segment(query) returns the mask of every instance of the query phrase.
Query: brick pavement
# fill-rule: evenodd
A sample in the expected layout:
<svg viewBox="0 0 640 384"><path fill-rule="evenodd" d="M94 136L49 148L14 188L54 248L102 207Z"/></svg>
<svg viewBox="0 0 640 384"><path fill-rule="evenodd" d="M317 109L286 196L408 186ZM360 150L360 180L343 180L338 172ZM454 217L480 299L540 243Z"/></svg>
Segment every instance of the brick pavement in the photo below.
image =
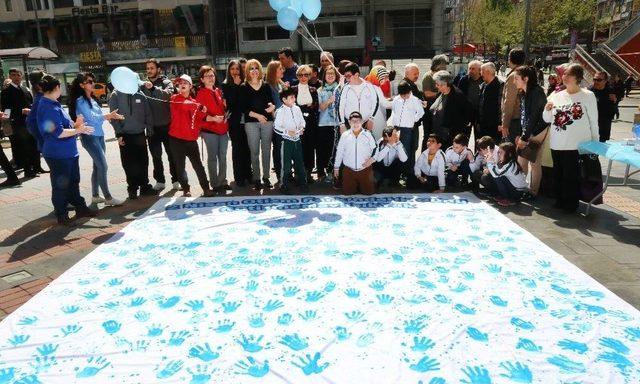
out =
<svg viewBox="0 0 640 384"><path fill-rule="evenodd" d="M24 182L21 187L0 190L0 320L13 311L45 287L54 279L145 211L156 198L144 198L127 202L124 206L101 209L98 218L82 219L76 229L56 226L50 201L50 183L46 174ZM534 205L522 204L512 208L500 208L501 212L634 306L640 307L640 187L612 187L604 196L605 204L594 209L588 218L577 215L560 215L550 207L552 202L541 197ZM113 196L121 198L126 197L126 185L116 143L110 132L107 142L110 186ZM622 102L621 121L614 123L613 138L629 138L633 112L640 101L640 92ZM81 148L81 191L85 198L90 197L91 161L85 150ZM330 194L334 191L327 185L312 185L311 194ZM24 278L11 282L4 281L5 276L23 271L27 273ZM256 195L251 189L236 189L232 192L237 195ZM616 165L612 173L615 179L622 176L624 168ZM170 197L178 192L165 190L161 196ZM194 195L201 192L198 186L193 186ZM196 180L195 174L190 170L190 180ZM631 182L640 182L637 175ZM274 189L269 194L278 194ZM229 165L229 179L232 179Z"/></svg>

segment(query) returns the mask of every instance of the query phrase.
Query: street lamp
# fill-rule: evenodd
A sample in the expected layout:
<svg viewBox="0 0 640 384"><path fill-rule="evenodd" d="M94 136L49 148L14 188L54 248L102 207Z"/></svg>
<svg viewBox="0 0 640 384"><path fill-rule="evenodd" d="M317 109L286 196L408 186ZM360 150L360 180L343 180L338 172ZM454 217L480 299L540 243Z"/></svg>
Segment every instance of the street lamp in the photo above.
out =
<svg viewBox="0 0 640 384"><path fill-rule="evenodd" d="M40 26L38 14L37 10L41 0L36 0L35 5L33 0L31 0L31 3L34 10L37 30L38 43L41 48L43 45L43 41Z"/></svg>
<svg viewBox="0 0 640 384"><path fill-rule="evenodd" d="M531 12L531 0L525 0L525 22L524 31L523 48L525 55L525 64L528 57L530 46L530 28L531 28L530 24Z"/></svg>

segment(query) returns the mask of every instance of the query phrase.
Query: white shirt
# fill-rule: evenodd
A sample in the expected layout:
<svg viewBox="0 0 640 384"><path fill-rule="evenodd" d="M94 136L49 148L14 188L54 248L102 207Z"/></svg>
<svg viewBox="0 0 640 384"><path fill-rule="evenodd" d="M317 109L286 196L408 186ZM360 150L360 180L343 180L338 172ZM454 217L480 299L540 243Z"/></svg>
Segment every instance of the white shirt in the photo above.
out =
<svg viewBox="0 0 640 384"><path fill-rule="evenodd" d="M487 163L487 160L482 153L478 152L475 157L473 162L470 163L470 168L471 172L475 172L484 168L484 167ZM499 147L496 145L493 150L493 155L492 155L494 159L498 159L499 154L498 156Z"/></svg>
<svg viewBox="0 0 640 384"><path fill-rule="evenodd" d="M300 132L306 127L306 123L302 114L300 107L296 105L289 107L284 104L279 108L277 110L275 116L274 127L274 131L285 139L293 141L296 141L300 140ZM290 135L288 131L296 131L295 135Z"/></svg>
<svg viewBox="0 0 640 384"><path fill-rule="evenodd" d="M528 189L528 187L525 176L523 172L519 170L516 161L512 161L502 166L500 166L492 160L488 162L487 166L492 177L495 178L502 177L506 177L511 184L518 190L522 191Z"/></svg>
<svg viewBox="0 0 640 384"><path fill-rule="evenodd" d="M445 153L445 162L448 169L452 166L458 166L466 159L469 154L473 155L471 151L467 148L463 149L461 153L459 154L454 151L453 147L449 147Z"/></svg>
<svg viewBox="0 0 640 384"><path fill-rule="evenodd" d="M408 99L404 99L399 95L393 99L393 112L392 121L394 127L413 128L416 122L417 122L424 116L424 109L420 100L412 94Z"/></svg>
<svg viewBox="0 0 640 384"><path fill-rule="evenodd" d="M374 85L373 85L363 80L361 84L357 85L351 83L345 84L340 95L339 116L340 122L347 122L350 114L355 111L359 112L362 116L362 121L365 122L373 117L377 111L379 104L378 95Z"/></svg>
<svg viewBox="0 0 640 384"><path fill-rule="evenodd" d="M550 111L544 110L543 115L544 122L551 123L550 132L550 147L554 150L577 150L580 143L591 140L598 141L599 139L598 114L597 103L594 93L586 89L582 89L574 94L570 94L565 90L553 94L549 96L549 101L553 102L554 106Z"/></svg>
<svg viewBox="0 0 640 384"><path fill-rule="evenodd" d="M438 150L435 155L430 165L428 161L428 156L429 150L427 149L422 153L416 161L414 168L414 172L417 178L424 174L428 176L438 176L438 183L440 188L444 189L446 185L445 178L445 156L442 150Z"/></svg>
<svg viewBox="0 0 640 384"><path fill-rule="evenodd" d="M297 94L296 101L298 105L307 105L312 104L313 101L308 84L298 84L297 89L298 89Z"/></svg>
<svg viewBox="0 0 640 384"><path fill-rule="evenodd" d="M378 143L377 149L375 155L373 156L376 162L382 161L384 166L388 166L392 163L398 158L401 162L405 162L408 158L406 153L404 147L400 141L392 145L384 144L384 139L380 139Z"/></svg>
<svg viewBox="0 0 640 384"><path fill-rule="evenodd" d="M353 133L353 129L352 129L346 131L341 135L336 152L336 157L334 165L334 169L338 169L342 164L354 171L359 171L365 169L364 164L366 160L372 157L376 144L374 139L370 132L363 128L357 136Z"/></svg>

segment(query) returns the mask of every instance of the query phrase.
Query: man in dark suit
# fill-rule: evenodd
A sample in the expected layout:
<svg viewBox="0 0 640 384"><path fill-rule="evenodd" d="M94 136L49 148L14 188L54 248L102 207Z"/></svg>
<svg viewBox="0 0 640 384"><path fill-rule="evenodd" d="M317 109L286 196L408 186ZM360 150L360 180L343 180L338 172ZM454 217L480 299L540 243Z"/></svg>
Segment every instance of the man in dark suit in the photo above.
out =
<svg viewBox="0 0 640 384"><path fill-rule="evenodd" d="M496 75L496 68L494 64L490 62L481 65L481 74L483 82L480 86L480 93L478 115L478 122L476 129L475 136L476 140L484 136L491 136L497 144L500 137L498 128L501 124L501 104L503 83Z"/></svg>
<svg viewBox="0 0 640 384"><path fill-rule="evenodd" d="M3 91L0 97L1 110L11 109L10 118L12 133L10 137L14 162L18 168L24 168L24 177L35 177L40 169L40 160L36 142L34 138L28 131L26 125L26 117L29 113L33 98L28 88L22 86L22 74L20 70L13 68L9 70L9 75L11 82Z"/></svg>

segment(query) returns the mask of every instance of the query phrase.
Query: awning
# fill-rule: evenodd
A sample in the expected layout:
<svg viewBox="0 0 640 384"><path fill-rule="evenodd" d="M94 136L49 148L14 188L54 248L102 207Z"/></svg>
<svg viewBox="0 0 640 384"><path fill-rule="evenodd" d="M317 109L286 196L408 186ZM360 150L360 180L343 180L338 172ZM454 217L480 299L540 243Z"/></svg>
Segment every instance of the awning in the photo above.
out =
<svg viewBox="0 0 640 384"><path fill-rule="evenodd" d="M160 62L188 61L205 60L210 59L210 56L201 55L196 56L191 56L169 57L159 57L156 59ZM106 62L107 65L117 65L138 64L145 63L147 59L142 58L140 59L121 60L109 61Z"/></svg>
<svg viewBox="0 0 640 384"><path fill-rule="evenodd" d="M60 58L57 54L49 49L42 47L24 47L26 48L2 49L0 51L0 57L5 58L12 57L23 58L29 60L35 59L40 60L54 60Z"/></svg>
<svg viewBox="0 0 640 384"><path fill-rule="evenodd" d="M467 43L466 42L463 46L459 45L459 44L452 47L452 52L457 55L461 54L471 54L475 53L477 49L474 45Z"/></svg>

